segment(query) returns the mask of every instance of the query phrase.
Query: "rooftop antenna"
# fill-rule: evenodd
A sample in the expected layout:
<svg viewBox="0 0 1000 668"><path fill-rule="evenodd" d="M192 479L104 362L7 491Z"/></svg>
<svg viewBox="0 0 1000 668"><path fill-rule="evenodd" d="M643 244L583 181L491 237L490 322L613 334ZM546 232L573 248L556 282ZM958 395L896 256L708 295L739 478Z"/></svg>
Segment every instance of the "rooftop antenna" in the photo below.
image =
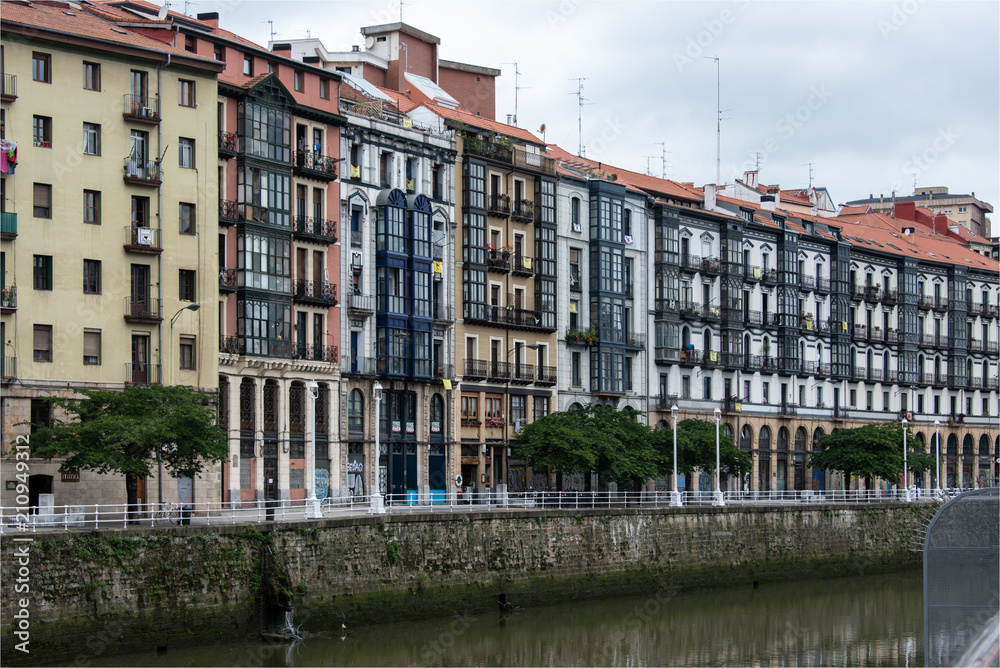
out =
<svg viewBox="0 0 1000 668"><path fill-rule="evenodd" d="M184 5L184 12L183 12L186 16L189 15L188 10L189 12L189 5L196 5L199 3L192 2L189 0L185 0Z"/></svg>
<svg viewBox="0 0 1000 668"><path fill-rule="evenodd" d="M405 3L401 0L400 0L399 5L399 20L401 24L403 21L403 7Z"/></svg>
<svg viewBox="0 0 1000 668"><path fill-rule="evenodd" d="M651 171L650 160L656 157L657 156L645 156L647 160L647 165L646 174L650 176L654 176L653 175Z"/></svg>
<svg viewBox="0 0 1000 668"><path fill-rule="evenodd" d="M666 155L671 152L666 150L666 142L659 142L654 145L659 145L661 148L661 158L662 174L661 178L666 179L667 175L666 167L667 163Z"/></svg>
<svg viewBox="0 0 1000 668"><path fill-rule="evenodd" d="M813 186L813 166L815 163L810 162L805 164L808 168L809 180L808 178L809 189L812 190Z"/></svg>
<svg viewBox="0 0 1000 668"><path fill-rule="evenodd" d="M589 101L583 97L582 92L584 88L583 82L589 78L570 78L569 80L578 82L578 91L569 93L569 95L578 95L578 126L579 136L578 157L584 157L584 151L582 143L582 108L585 104L589 104Z"/></svg>
<svg viewBox="0 0 1000 668"><path fill-rule="evenodd" d="M716 184L721 184L721 120L724 120L722 113L729 110L721 110L721 96L720 73L720 60L718 55L704 58L716 61L717 69L717 159L716 161L717 165Z"/></svg>
<svg viewBox="0 0 1000 668"><path fill-rule="evenodd" d="M758 181L759 179L759 175L761 160L761 152L757 151L755 154L755 169L758 173Z"/></svg>
<svg viewBox="0 0 1000 668"><path fill-rule="evenodd" d="M273 24L273 20L267 20L261 23L265 23L269 24L270 30L270 41L273 42L274 38L277 34L274 29Z"/></svg>
<svg viewBox="0 0 1000 668"><path fill-rule="evenodd" d="M515 107L513 117L513 125L517 127L518 92L523 88L526 89L530 89L530 87L521 87L518 82L518 79L521 73L519 71L517 62L513 62L511 63L501 63L504 64L511 64L514 66L515 84Z"/></svg>

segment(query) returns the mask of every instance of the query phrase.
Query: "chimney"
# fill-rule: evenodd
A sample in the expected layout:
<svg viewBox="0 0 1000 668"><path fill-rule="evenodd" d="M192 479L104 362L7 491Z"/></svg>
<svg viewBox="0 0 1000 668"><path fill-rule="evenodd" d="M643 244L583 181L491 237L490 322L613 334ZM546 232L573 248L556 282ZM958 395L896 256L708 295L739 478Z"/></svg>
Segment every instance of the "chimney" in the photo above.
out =
<svg viewBox="0 0 1000 668"><path fill-rule="evenodd" d="M512 114L507 114L506 117L506 124L508 125L512 125Z"/></svg>
<svg viewBox="0 0 1000 668"><path fill-rule="evenodd" d="M761 208L765 210L771 211L775 211L775 196L771 194L761 195Z"/></svg>
<svg viewBox="0 0 1000 668"><path fill-rule="evenodd" d="M359 52L360 52L360 46L358 45L353 45L352 48L352 52L356 53Z"/></svg>
<svg viewBox="0 0 1000 668"><path fill-rule="evenodd" d="M752 188L756 188L757 182L758 172L755 170L751 171L744 172L744 182L748 187Z"/></svg>
<svg viewBox="0 0 1000 668"><path fill-rule="evenodd" d="M956 235L959 234L959 225L956 223L950 223L948 227L949 231Z"/></svg>
<svg viewBox="0 0 1000 668"><path fill-rule="evenodd" d="M709 211L716 210L716 202L717 188L716 184L706 184L703 189L704 193L704 209Z"/></svg>
<svg viewBox="0 0 1000 668"><path fill-rule="evenodd" d="M908 236L914 233L915 229L914 227L904 227L903 226L902 231L905 236Z"/></svg>
<svg viewBox="0 0 1000 668"><path fill-rule="evenodd" d="M272 52L277 54L286 56L291 58L291 45L287 43L274 43L271 48Z"/></svg>
<svg viewBox="0 0 1000 668"><path fill-rule="evenodd" d="M198 13L196 17L198 20L208 24L215 28L219 27L219 12L208 12L206 13Z"/></svg>
<svg viewBox="0 0 1000 668"><path fill-rule="evenodd" d="M912 201L898 201L894 203L893 216L898 219L908 220L911 221L916 220L916 204Z"/></svg>

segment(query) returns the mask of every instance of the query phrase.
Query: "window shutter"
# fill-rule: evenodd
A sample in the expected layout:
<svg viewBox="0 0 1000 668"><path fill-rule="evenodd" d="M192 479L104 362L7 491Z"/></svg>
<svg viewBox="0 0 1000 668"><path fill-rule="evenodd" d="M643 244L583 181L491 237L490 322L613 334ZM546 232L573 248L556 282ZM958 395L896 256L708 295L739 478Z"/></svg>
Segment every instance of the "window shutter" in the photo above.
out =
<svg viewBox="0 0 1000 668"><path fill-rule="evenodd" d="M44 184L34 184L33 197L33 203L34 207L48 207L48 201L47 190Z"/></svg>
<svg viewBox="0 0 1000 668"><path fill-rule="evenodd" d="M49 327L39 326L34 329L34 337L33 348L36 350L50 350L51 330Z"/></svg>
<svg viewBox="0 0 1000 668"><path fill-rule="evenodd" d="M53 264L50 256L47 260L45 264L46 276L46 288L50 290L53 288Z"/></svg>
<svg viewBox="0 0 1000 668"><path fill-rule="evenodd" d="M89 357L99 357L100 351L100 332L94 331L84 331L84 356Z"/></svg>

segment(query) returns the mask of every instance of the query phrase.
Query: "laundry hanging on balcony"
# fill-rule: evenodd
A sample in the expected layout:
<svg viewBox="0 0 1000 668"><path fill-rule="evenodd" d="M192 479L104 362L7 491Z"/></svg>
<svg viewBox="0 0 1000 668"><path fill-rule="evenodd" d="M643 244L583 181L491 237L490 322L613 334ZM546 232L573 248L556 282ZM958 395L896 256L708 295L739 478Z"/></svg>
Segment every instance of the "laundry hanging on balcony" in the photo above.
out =
<svg viewBox="0 0 1000 668"><path fill-rule="evenodd" d="M17 160L17 144L15 140L2 139L0 142L0 173L7 174L14 174Z"/></svg>

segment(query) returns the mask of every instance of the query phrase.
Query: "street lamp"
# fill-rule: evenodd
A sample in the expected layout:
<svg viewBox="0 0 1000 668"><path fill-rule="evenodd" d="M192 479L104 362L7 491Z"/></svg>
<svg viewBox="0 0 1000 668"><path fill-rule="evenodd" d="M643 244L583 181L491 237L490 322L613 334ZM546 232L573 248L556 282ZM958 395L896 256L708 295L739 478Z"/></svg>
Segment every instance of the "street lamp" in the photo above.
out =
<svg viewBox="0 0 1000 668"><path fill-rule="evenodd" d="M315 463L316 441L316 403L319 396L319 386L315 380L310 380L306 385L310 401L311 410L307 422L311 435L306 456L305 483L308 490L308 497L306 501L306 519L317 519L321 518L320 505L315 493Z"/></svg>
<svg viewBox="0 0 1000 668"><path fill-rule="evenodd" d="M715 491L713 495L713 506L724 506L725 504L720 482L720 437L721 411L717 406L714 410L716 422L716 456L715 479Z"/></svg>
<svg viewBox="0 0 1000 668"><path fill-rule="evenodd" d="M940 481L940 426L940 421L935 419L936 439L936 492L939 496L942 493Z"/></svg>
<svg viewBox="0 0 1000 668"><path fill-rule="evenodd" d="M908 421L904 416L901 420L903 431L903 456L904 460L903 477L903 485L905 492L905 496L904 496L906 503L911 501L908 481L907 458L907 427Z"/></svg>
<svg viewBox="0 0 1000 668"><path fill-rule="evenodd" d="M196 302L192 302L186 304L175 313L170 320L169 337L169 343L170 357L168 370L169 376L168 381L168 385L172 385L173 377L172 361L173 339L172 333L174 324L176 320L184 310L198 311L200 308L200 303ZM158 447L157 452L158 474L157 478L158 486L158 497L159 507L162 508L163 504L163 487L162 483L163 473L161 453Z"/></svg>
<svg viewBox="0 0 1000 668"><path fill-rule="evenodd" d="M675 507L682 507L681 496L678 489L677 456L677 417L678 407L675 403L671 408L673 423L673 479L670 506Z"/></svg>
<svg viewBox="0 0 1000 668"><path fill-rule="evenodd" d="M376 464L375 470L377 471L377 464L380 454L380 405L382 398L382 387L376 379L373 386L373 394L375 402L375 424L374 433L375 439L374 456ZM384 513L385 509L383 500L378 488L376 478L376 484L373 488L373 494L372 503L373 511L377 513Z"/></svg>

